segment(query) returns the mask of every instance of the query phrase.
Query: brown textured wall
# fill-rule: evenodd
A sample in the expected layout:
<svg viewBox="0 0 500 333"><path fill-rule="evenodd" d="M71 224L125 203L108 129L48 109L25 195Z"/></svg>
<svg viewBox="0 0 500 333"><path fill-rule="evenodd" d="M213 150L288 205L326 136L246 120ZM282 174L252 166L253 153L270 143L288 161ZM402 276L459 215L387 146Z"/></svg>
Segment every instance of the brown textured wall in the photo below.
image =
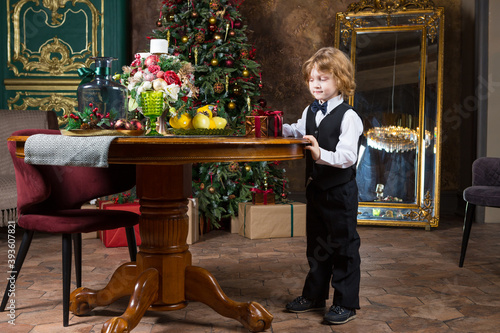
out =
<svg viewBox="0 0 500 333"><path fill-rule="evenodd" d="M257 49L257 60L262 66L263 89L262 93L268 105L274 109L283 110L285 114L285 122L294 122L311 99L307 89L301 78L300 70L302 63L320 47L334 45L335 16L337 12L345 11L348 5L357 1L341 0L246 0L240 9L248 26L248 37ZM461 93L461 0L434 0L436 6L445 7L445 56L443 112L452 115L455 106L462 100ZM445 190L458 190L458 166L461 152L459 130L456 124L443 118L443 143L441 189ZM149 1L147 7L144 0L131 0L132 26L132 52L146 50L148 43L146 37L154 29L161 5L161 0ZM285 162L292 192L304 191L303 180L304 160Z"/></svg>

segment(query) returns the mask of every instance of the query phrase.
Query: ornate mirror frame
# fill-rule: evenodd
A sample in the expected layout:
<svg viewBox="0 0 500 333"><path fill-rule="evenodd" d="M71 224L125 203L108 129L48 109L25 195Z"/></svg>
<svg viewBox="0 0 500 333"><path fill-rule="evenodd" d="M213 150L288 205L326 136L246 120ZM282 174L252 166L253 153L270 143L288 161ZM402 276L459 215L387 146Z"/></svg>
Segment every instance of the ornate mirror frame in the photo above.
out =
<svg viewBox="0 0 500 333"><path fill-rule="evenodd" d="M442 101L444 16L444 9L427 0L364 0L349 5L346 12L336 13L335 47L347 53L355 67L356 94L348 100L364 121L364 133L359 153L357 182L360 190L358 220L359 224L396 226L437 227L439 220L441 117Z"/></svg>

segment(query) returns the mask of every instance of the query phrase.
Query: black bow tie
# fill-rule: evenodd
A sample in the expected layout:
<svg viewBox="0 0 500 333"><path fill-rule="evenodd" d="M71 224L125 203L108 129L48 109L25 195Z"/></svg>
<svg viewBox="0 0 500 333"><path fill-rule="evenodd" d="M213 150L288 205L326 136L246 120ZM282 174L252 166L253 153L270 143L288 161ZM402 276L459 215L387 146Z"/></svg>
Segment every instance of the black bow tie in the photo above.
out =
<svg viewBox="0 0 500 333"><path fill-rule="evenodd" d="M314 114L316 114L317 110L318 112L320 109L324 116L327 112L327 102L325 102L322 104L320 104L318 100L315 100L311 105L311 109Z"/></svg>

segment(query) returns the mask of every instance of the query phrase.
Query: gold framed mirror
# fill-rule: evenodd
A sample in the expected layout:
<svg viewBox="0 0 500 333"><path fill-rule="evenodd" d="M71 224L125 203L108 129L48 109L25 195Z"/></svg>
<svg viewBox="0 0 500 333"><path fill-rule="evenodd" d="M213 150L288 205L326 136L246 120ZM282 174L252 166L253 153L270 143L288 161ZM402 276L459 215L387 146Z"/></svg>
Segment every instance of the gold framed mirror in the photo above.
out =
<svg viewBox="0 0 500 333"><path fill-rule="evenodd" d="M350 4L346 12L336 13L335 46L347 54L355 66L356 94L348 101L363 119L364 129L357 165L357 179L359 190L359 201L358 224L398 226L437 227L439 220L441 112L442 104L444 16L444 10L428 0L366 0Z"/></svg>

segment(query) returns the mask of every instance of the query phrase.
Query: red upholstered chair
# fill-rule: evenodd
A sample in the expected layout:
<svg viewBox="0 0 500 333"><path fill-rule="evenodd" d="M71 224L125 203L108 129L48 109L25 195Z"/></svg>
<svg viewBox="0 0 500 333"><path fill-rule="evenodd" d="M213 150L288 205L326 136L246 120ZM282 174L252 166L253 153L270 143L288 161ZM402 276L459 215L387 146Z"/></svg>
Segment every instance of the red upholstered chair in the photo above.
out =
<svg viewBox="0 0 500 333"><path fill-rule="evenodd" d="M17 277L21 269L35 231L62 234L63 298L63 325L68 327L69 319L69 305L71 274L72 248L71 243L73 238L75 251L76 283L77 287L81 287L81 233L126 227L130 258L135 262L137 250L133 226L139 222L139 216L133 212L114 210L81 209L82 205L90 200L103 196L122 192L131 188L135 185L135 165L112 165L108 168L99 168L64 166L32 165L25 164L24 160L15 156L15 142L8 142L8 147L14 163L18 195L17 201L18 215L18 225L25 230L21 244L17 254L14 271ZM61 134L56 130L21 130L13 133L13 136L40 134ZM0 311L4 311L9 298L8 293L9 288L8 284L0 307Z"/></svg>

